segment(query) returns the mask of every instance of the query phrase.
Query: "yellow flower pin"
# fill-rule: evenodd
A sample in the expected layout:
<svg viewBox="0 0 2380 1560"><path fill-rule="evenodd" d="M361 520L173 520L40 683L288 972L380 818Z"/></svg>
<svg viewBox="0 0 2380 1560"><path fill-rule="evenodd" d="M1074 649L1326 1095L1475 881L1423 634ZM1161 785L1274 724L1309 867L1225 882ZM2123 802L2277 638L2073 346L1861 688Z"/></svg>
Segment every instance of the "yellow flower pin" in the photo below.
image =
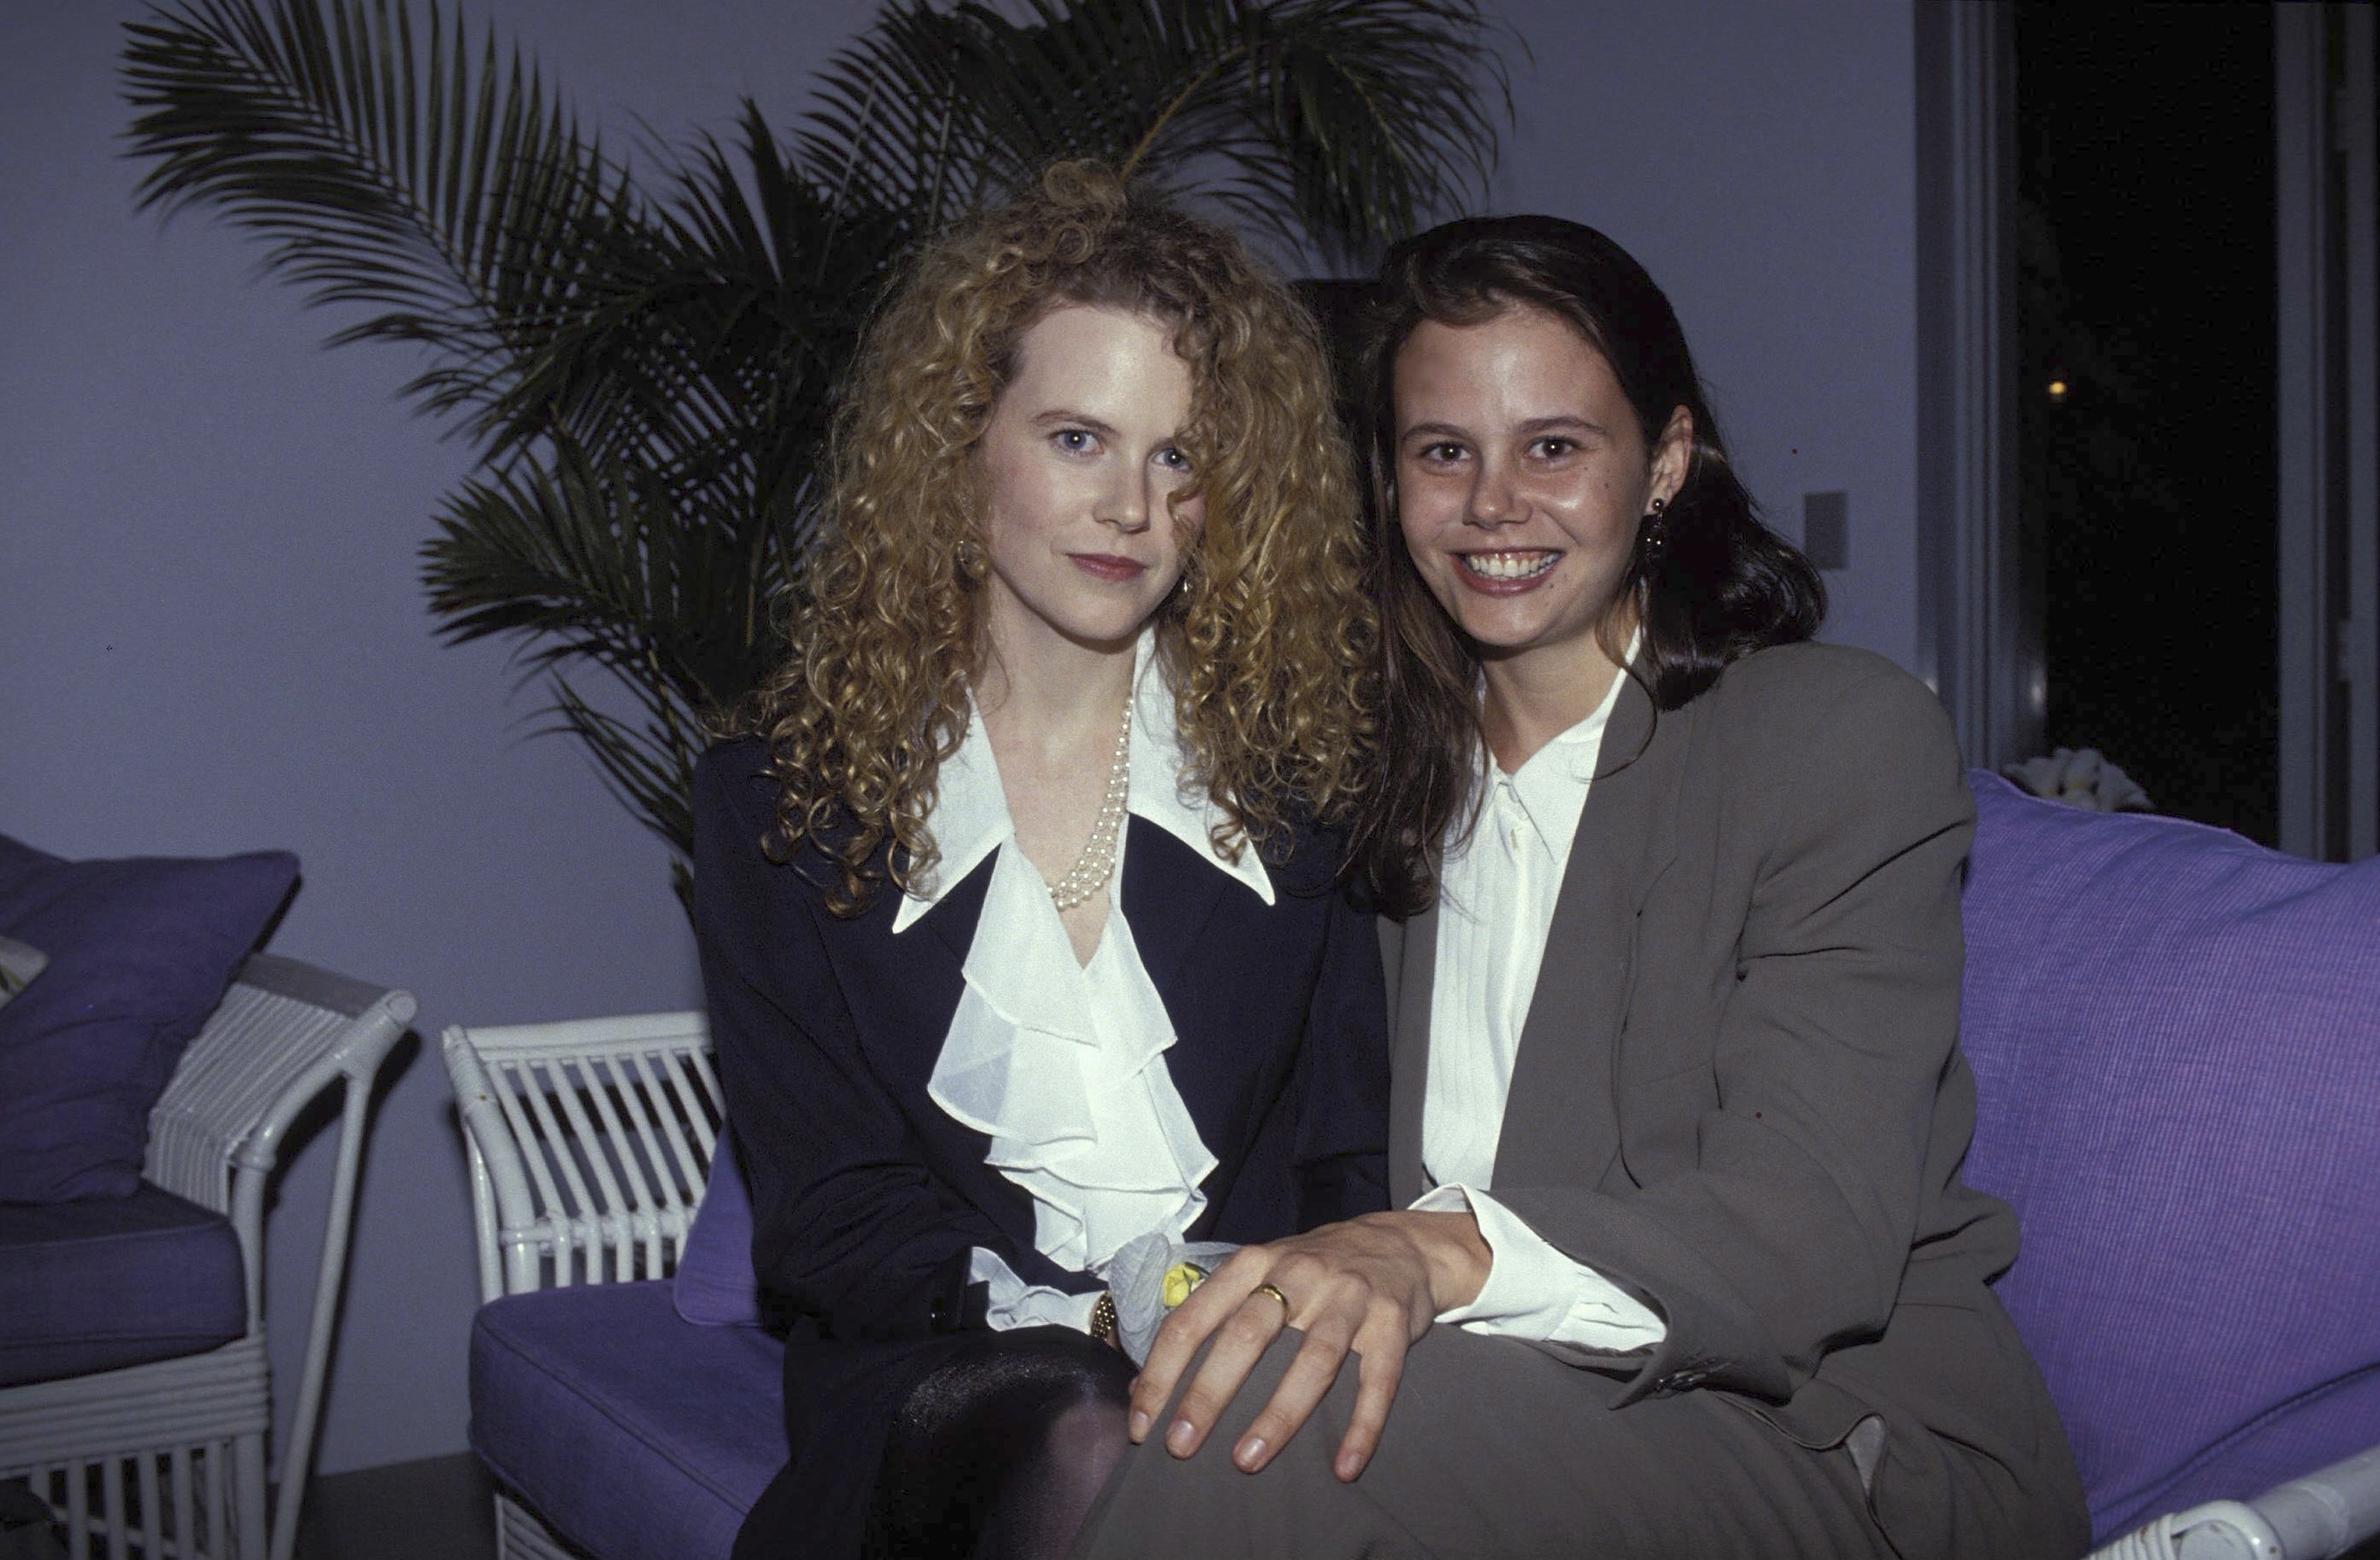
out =
<svg viewBox="0 0 2380 1560"><path fill-rule="evenodd" d="M1189 1261L1183 1261L1167 1270L1162 1278L1162 1298L1165 1308L1169 1310L1178 1307L1207 1275L1206 1270Z"/></svg>

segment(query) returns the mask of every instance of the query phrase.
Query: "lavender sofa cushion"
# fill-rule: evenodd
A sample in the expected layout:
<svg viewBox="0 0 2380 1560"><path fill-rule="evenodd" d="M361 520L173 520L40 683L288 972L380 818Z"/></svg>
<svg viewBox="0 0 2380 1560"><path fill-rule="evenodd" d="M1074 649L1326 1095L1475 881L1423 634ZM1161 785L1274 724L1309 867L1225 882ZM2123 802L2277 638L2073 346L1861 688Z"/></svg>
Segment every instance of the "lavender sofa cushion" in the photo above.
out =
<svg viewBox="0 0 2380 1560"><path fill-rule="evenodd" d="M0 835L0 932L45 953L48 968L0 1010L0 1202L41 1202L130 1195L138 1183L146 1145L147 1117L182 1053L219 1001L236 969L290 891L298 864L287 852L266 852L213 859L135 859L67 862Z"/></svg>
<svg viewBox="0 0 2380 1560"><path fill-rule="evenodd" d="M686 1322L699 1325L759 1325L761 1321L758 1282L752 1260L753 1223L748 1191L731 1133L722 1129L709 1174L707 1188L698 1213L683 1247L672 1286L676 1313Z"/></svg>
<svg viewBox="0 0 2380 1560"><path fill-rule="evenodd" d="M1978 1080L1978 1124L1964 1178L2012 1202L2022 1220L2023 1254L1998 1290L2041 1365L2077 1454L2097 1534L2106 1538L2163 1510L2260 1493L2271 1483L2380 1444L2380 1307L2370 1303L2380 1261L2380 859L2343 868L2277 855L2226 832L2159 818L2093 815L2033 798L1977 774L1979 823L1964 898L1967 952L1961 1042Z"/></svg>
<svg viewBox="0 0 2380 1560"><path fill-rule="evenodd" d="M206 1351L242 1335L246 1326L242 1258L235 1233L225 1218L145 1182L129 1196L40 1205L0 1205L0 1387L79 1375Z"/></svg>
<svg viewBox="0 0 2380 1560"><path fill-rule="evenodd" d="M600 1560L725 1560L746 1513L788 1458L782 1397L783 1344L757 1328L689 1326L675 1316L668 1282L581 1286L499 1298L481 1309L474 1324L470 1358L471 1444L494 1475L559 1532Z"/></svg>

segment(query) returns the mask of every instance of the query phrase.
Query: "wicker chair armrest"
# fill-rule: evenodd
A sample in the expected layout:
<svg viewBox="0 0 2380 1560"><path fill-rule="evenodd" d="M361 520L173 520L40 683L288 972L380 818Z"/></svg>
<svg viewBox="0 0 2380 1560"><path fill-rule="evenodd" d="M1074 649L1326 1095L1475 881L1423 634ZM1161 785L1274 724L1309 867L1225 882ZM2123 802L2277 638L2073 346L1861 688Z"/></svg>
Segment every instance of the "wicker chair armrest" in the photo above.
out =
<svg viewBox="0 0 2380 1560"><path fill-rule="evenodd" d="M335 1084L344 1085L332 1188L280 1481L282 1495L272 1516L270 1560L292 1560L334 1336L373 1080L417 1011L411 993L378 987L288 958L261 954L247 958L218 1006L185 1054L152 1114L143 1175L153 1183L228 1216L242 1249L250 1346L261 1346L264 1331L262 1280L266 1187L292 1122Z"/></svg>
<svg viewBox="0 0 2380 1560"><path fill-rule="evenodd" d="M480 1054L464 1027L454 1026L443 1032L442 1050L468 1151L476 1247L479 1252L482 1302L507 1293L501 1251L502 1230L524 1226L536 1216L536 1200L530 1190L527 1164L519 1143L496 1098L495 1089Z"/></svg>
<svg viewBox="0 0 2380 1560"><path fill-rule="evenodd" d="M482 1299L556 1285L665 1273L698 1204L715 1138L721 1098L702 1014L669 1012L526 1025L447 1029L441 1042L468 1149Z"/></svg>
<svg viewBox="0 0 2380 1560"><path fill-rule="evenodd" d="M269 1171L276 1161L283 1135L300 1112L335 1081L369 1082L414 1017L416 1001L408 992L376 987L291 959L259 953L246 960L216 1010L191 1043L152 1112L144 1174L152 1182L218 1212L228 1213L233 1170Z"/></svg>

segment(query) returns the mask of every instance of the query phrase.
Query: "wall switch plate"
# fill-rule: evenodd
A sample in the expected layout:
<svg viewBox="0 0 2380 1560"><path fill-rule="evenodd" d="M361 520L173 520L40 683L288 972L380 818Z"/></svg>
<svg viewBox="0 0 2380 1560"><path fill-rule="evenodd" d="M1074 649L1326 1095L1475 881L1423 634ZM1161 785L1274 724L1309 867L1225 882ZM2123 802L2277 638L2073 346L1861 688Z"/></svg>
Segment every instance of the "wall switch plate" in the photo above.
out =
<svg viewBox="0 0 2380 1560"><path fill-rule="evenodd" d="M1843 570L1849 568L1848 494L1840 491L1804 494L1803 500L1803 552L1814 567L1822 570Z"/></svg>

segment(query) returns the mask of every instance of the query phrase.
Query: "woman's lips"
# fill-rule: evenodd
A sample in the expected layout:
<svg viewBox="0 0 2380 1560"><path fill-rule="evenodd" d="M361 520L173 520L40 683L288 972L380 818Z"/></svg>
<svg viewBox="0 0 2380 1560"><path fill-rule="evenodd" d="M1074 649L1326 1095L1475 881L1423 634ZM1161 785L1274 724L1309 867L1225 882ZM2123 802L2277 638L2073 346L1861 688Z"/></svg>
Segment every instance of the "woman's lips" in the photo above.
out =
<svg viewBox="0 0 2380 1560"><path fill-rule="evenodd" d="M1561 554L1555 549L1511 549L1489 552L1456 553L1457 576L1466 587L1480 594L1502 596L1523 593L1539 587L1550 575Z"/></svg>
<svg viewBox="0 0 2380 1560"><path fill-rule="evenodd" d="M1132 583L1148 571L1148 566L1132 559L1111 555L1068 554L1068 557L1075 566L1098 579L1113 583Z"/></svg>

